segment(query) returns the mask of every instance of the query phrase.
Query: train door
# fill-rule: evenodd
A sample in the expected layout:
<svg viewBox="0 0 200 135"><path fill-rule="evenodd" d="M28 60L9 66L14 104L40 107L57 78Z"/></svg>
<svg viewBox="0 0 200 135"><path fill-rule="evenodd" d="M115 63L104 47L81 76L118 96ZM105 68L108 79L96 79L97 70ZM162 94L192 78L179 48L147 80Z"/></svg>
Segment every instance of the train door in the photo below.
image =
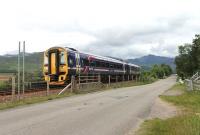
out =
<svg viewBox="0 0 200 135"><path fill-rule="evenodd" d="M51 57L50 55L51 59L51 74L56 74L56 53L51 53Z"/></svg>
<svg viewBox="0 0 200 135"><path fill-rule="evenodd" d="M76 57L74 52L68 52L68 61L69 71L69 75L76 75Z"/></svg>
<svg viewBox="0 0 200 135"><path fill-rule="evenodd" d="M48 70L49 68L48 73L50 77L50 81L58 81L59 69L59 50L52 50L48 52L49 59L48 57L49 62L47 63L49 63L48 66L49 64L48 68Z"/></svg>
<svg viewBox="0 0 200 135"><path fill-rule="evenodd" d="M125 74L126 73L125 64L123 64L123 73Z"/></svg>
<svg viewBox="0 0 200 135"><path fill-rule="evenodd" d="M125 66L126 74L130 74L130 66L126 64Z"/></svg>
<svg viewBox="0 0 200 135"><path fill-rule="evenodd" d="M76 73L79 74L81 69L79 68L81 68L80 63L80 55L77 51L75 54L76 58Z"/></svg>

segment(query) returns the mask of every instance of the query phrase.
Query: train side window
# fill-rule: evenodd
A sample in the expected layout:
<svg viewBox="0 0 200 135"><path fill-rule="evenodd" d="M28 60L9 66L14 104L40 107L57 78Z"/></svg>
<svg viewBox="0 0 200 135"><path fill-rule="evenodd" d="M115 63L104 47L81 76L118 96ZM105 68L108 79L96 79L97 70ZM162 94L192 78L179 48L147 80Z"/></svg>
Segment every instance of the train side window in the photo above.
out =
<svg viewBox="0 0 200 135"><path fill-rule="evenodd" d="M75 65L75 56L73 57L70 53L68 56L68 61L69 67L74 67Z"/></svg>
<svg viewBox="0 0 200 135"><path fill-rule="evenodd" d="M101 63L98 61L96 61L96 67L101 67Z"/></svg>
<svg viewBox="0 0 200 135"><path fill-rule="evenodd" d="M113 64L113 68L116 68L116 66L117 65Z"/></svg>
<svg viewBox="0 0 200 135"><path fill-rule="evenodd" d="M88 60L83 58L82 61L82 65L85 66L89 66L89 61Z"/></svg>
<svg viewBox="0 0 200 135"><path fill-rule="evenodd" d="M102 61L100 61L100 67L103 67L101 68L105 67L105 63Z"/></svg>
<svg viewBox="0 0 200 135"><path fill-rule="evenodd" d="M110 67L111 68L115 67L114 66L111 62Z"/></svg>
<svg viewBox="0 0 200 135"><path fill-rule="evenodd" d="M95 61L91 61L93 62L90 62L90 66L95 67L96 64Z"/></svg>
<svg viewBox="0 0 200 135"><path fill-rule="evenodd" d="M117 69L120 69L120 65L118 63L117 65Z"/></svg>
<svg viewBox="0 0 200 135"><path fill-rule="evenodd" d="M109 63L106 63L106 68L109 68Z"/></svg>
<svg viewBox="0 0 200 135"><path fill-rule="evenodd" d="M106 67L106 63L104 62L102 62L101 65L102 67Z"/></svg>
<svg viewBox="0 0 200 135"><path fill-rule="evenodd" d="M123 70L123 65L120 65L120 69Z"/></svg>

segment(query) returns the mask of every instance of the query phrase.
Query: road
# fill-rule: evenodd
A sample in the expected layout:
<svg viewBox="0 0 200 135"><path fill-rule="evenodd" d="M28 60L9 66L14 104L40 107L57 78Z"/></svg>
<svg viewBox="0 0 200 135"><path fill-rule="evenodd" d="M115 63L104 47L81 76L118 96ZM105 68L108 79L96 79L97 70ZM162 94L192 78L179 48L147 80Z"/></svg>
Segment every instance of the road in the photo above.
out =
<svg viewBox="0 0 200 135"><path fill-rule="evenodd" d="M138 123L148 117L152 106L157 96L175 84L175 77L170 77L166 79L158 81L152 84L145 85L118 89L88 94L75 96L43 103L8 110L0 111L0 135L124 135L132 129L137 127Z"/></svg>

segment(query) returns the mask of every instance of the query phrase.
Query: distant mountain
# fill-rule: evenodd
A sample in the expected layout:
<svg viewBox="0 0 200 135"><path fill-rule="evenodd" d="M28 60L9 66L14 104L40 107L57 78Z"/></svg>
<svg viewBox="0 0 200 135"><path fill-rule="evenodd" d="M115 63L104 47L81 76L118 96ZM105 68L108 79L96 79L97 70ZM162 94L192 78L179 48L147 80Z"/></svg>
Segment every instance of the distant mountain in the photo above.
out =
<svg viewBox="0 0 200 135"><path fill-rule="evenodd" d="M146 56L145 56L138 58L132 59L128 59L127 61L134 64L139 65L143 67L143 69L147 70L151 68L153 66L151 65L158 64L165 64L170 65L173 70L175 71L175 67L176 67L174 63L174 58L164 57L162 56L148 55Z"/></svg>

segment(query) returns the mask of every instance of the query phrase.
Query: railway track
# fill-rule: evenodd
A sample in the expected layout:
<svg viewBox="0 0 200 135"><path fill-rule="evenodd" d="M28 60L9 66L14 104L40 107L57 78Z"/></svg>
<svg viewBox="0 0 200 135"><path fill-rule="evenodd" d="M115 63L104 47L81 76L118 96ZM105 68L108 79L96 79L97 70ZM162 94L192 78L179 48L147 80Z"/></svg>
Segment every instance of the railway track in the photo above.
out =
<svg viewBox="0 0 200 135"><path fill-rule="evenodd" d="M26 83L25 86L25 94L28 93L32 93L44 91L45 93L47 90L47 83L45 82L32 82L30 83ZM12 86L10 85L7 86L9 87L2 89L0 89L0 96L5 96L12 95ZM66 86L55 86L51 85L50 88L50 90L59 90L65 87ZM19 93L18 92L17 87L16 85L15 94ZM22 90L20 90L20 93L22 93Z"/></svg>

